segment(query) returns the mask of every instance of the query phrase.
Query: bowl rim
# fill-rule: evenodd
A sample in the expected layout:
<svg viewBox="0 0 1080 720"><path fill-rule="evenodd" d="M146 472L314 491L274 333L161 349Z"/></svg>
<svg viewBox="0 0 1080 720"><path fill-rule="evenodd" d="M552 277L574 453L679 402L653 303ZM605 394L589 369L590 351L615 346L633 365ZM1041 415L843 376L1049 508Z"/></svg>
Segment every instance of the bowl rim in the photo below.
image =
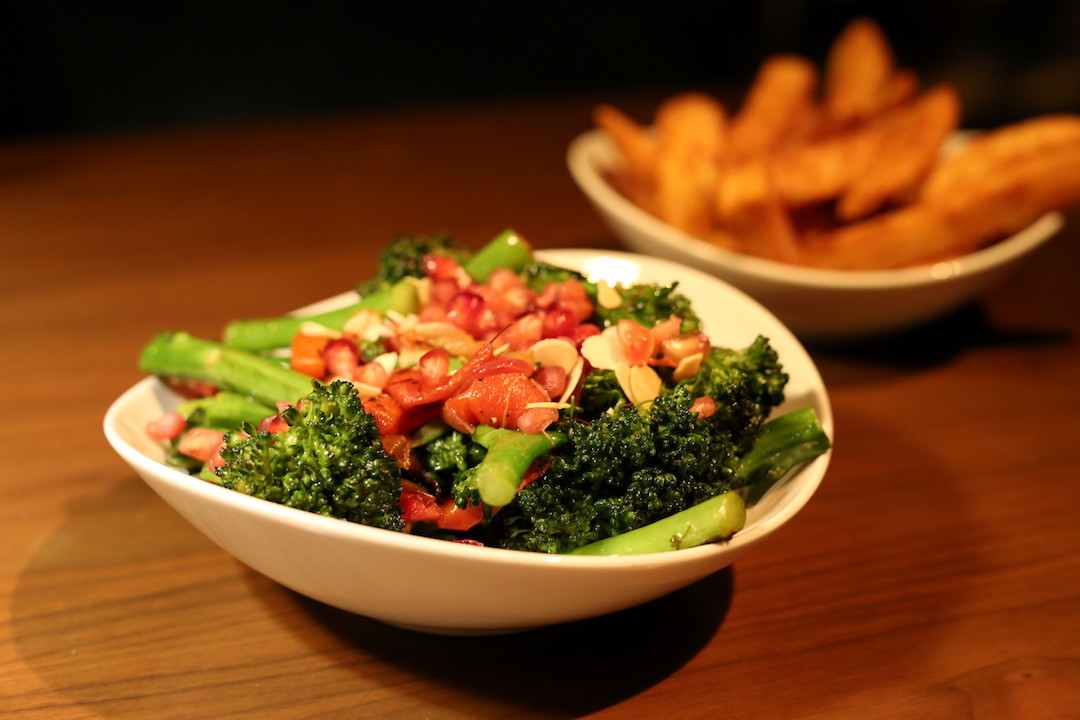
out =
<svg viewBox="0 0 1080 720"><path fill-rule="evenodd" d="M823 480L833 454L831 449L788 474L786 482L798 476L800 483L784 501L783 507L727 541L667 552L621 556L586 556L538 553L494 547L470 545L374 527L304 511L232 491L190 475L142 452L124 438L124 423L136 404L150 401L147 396L156 396L163 410L179 399L160 379L145 376L114 400L105 413L102 427L108 443L152 488L157 481L204 501L223 504L239 512L281 522L297 528L350 541L364 541L380 545L390 544L399 552L412 551L460 560L474 553L486 563L519 567L618 572L641 568L689 566L743 551L789 521L807 504ZM813 397L821 423L830 439L834 441L834 419L828 392L817 366L799 340L774 314L749 295L719 278L674 261L624 251L568 248L557 250L537 250L537 256L555 259L568 256L624 258L672 268L710 284L717 284L776 324L772 337L781 337L789 350L799 353ZM351 290L305 307L322 307L345 303L353 294Z"/></svg>
<svg viewBox="0 0 1080 720"><path fill-rule="evenodd" d="M762 281L816 289L874 290L934 285L961 276L972 276L989 271L1023 255L1046 242L1060 230L1065 222L1063 213L1055 211L1046 213L1024 229L998 242L954 259L904 268L881 270L844 270L804 267L752 256L721 248L670 225L633 203L608 183L601 170L611 167L615 151L611 140L603 130L595 128L577 135L568 146L566 160L572 177L589 199L606 212L619 217L625 222L636 226L654 238L698 261ZM963 130L954 138L961 142L973 132Z"/></svg>

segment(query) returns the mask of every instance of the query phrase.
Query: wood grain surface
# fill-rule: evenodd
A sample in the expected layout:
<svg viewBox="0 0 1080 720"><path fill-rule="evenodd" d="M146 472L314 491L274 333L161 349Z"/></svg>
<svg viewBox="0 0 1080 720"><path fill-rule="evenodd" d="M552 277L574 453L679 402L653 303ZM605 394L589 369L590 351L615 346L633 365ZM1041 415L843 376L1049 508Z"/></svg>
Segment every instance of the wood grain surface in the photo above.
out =
<svg viewBox="0 0 1080 720"><path fill-rule="evenodd" d="M569 178L564 159L569 140L588 127L592 99L564 99L175 132L26 141L0 147L0 362L4 407L0 420L0 717L36 720L103 718L740 718L767 719L1071 718L1080 706L1080 356L1080 216L987 299L913 331L876 343L810 346L831 394L836 417L835 457L820 492L788 526L734 566L671 596L607 617L505 637L459 639L413 634L319 605L250 571L205 539L152 493L107 446L100 425L109 403L140 378L134 358L151 334L173 327L212 337L231 318L279 313L346 289L373 272L378 252L395 232L446 230L473 247L512 225L540 247L618 247Z"/></svg>

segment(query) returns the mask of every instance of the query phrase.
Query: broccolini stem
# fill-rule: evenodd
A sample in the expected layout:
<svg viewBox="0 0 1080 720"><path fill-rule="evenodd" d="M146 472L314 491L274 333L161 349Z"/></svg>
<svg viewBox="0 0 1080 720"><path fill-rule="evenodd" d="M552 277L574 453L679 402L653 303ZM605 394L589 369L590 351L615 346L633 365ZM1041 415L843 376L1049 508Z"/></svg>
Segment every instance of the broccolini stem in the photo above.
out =
<svg viewBox="0 0 1080 720"><path fill-rule="evenodd" d="M463 267L469 276L479 284L485 281L495 268L506 267L516 272L521 272L532 260L532 250L528 242L514 230L506 229L463 263Z"/></svg>
<svg viewBox="0 0 1080 720"><path fill-rule="evenodd" d="M728 491L675 514L636 529L597 541L571 550L569 554L580 555L633 555L671 551L727 539L744 527L746 518L746 506L741 496L734 491Z"/></svg>
<svg viewBox="0 0 1080 720"><path fill-rule="evenodd" d="M419 308L419 297L414 283L403 279L387 288L369 294L357 302L345 307L306 317L291 316L235 321L228 323L223 334L223 343L228 346L251 351L263 351L288 347L304 322L313 322L335 330L341 330L349 318L359 309L371 309L383 314L390 310L405 314L415 313Z"/></svg>
<svg viewBox="0 0 1080 720"><path fill-rule="evenodd" d="M190 420L197 419L200 425L223 430L234 430L245 422L255 427L265 418L276 413L276 409L242 394L226 391L221 391L209 397L191 399L181 403L177 410Z"/></svg>
<svg viewBox="0 0 1080 720"><path fill-rule="evenodd" d="M293 402L311 392L313 379L285 366L276 360L194 337L184 331L160 334L150 341L139 356L139 368L145 372L159 376L211 382L220 389L249 396L258 402L272 407L279 401Z"/></svg>
<svg viewBox="0 0 1080 720"><path fill-rule="evenodd" d="M529 467L535 460L565 441L566 437L561 433L525 433L520 431L482 426L477 426L473 439L488 450L476 469L475 480L481 500L491 507L502 507L513 500Z"/></svg>
<svg viewBox="0 0 1080 720"><path fill-rule="evenodd" d="M732 482L736 488L765 482L766 486L782 477L794 467L823 453L830 448L830 440L820 426L816 412L809 406L785 414L768 421L762 425L752 448L741 458Z"/></svg>

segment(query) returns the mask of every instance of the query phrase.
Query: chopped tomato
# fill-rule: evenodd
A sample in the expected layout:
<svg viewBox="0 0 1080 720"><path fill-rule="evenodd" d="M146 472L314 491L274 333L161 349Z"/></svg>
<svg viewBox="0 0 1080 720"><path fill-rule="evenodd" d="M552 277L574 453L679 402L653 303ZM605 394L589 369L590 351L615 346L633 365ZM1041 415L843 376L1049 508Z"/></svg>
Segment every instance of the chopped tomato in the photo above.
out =
<svg viewBox="0 0 1080 720"><path fill-rule="evenodd" d="M442 513L441 509L434 496L415 483L404 479L401 484L401 494L397 504L401 509L404 520L409 523L432 521L438 520Z"/></svg>
<svg viewBox="0 0 1080 720"><path fill-rule="evenodd" d="M437 526L441 529L456 531L467 531L482 521L484 517L482 506L476 505L465 508L458 507L451 498L439 503L440 515L436 521Z"/></svg>
<svg viewBox="0 0 1080 720"><path fill-rule="evenodd" d="M289 427L288 423L281 415L270 415L263 419L259 424L257 429L261 431L267 431L273 433L285 432Z"/></svg>
<svg viewBox="0 0 1080 720"><path fill-rule="evenodd" d="M550 408L527 409L528 404L551 401L540 385L524 374L518 373L505 373L478 377L461 391L450 397L443 403L443 420L461 432L470 432L479 424L502 428L519 429L525 430L518 421L527 412L529 431L536 432L557 419L557 411Z"/></svg>
<svg viewBox="0 0 1080 720"><path fill-rule="evenodd" d="M618 321L617 328L618 337L625 352L627 363L632 366L646 365L656 351L656 344L648 329L633 320L623 318Z"/></svg>
<svg viewBox="0 0 1080 720"><path fill-rule="evenodd" d="M180 437L177 446L177 452L204 462L208 461L211 457L219 452L224 439L224 433L208 428L195 427L188 430Z"/></svg>
<svg viewBox="0 0 1080 720"><path fill-rule="evenodd" d="M187 427L186 421L181 413L174 411L165 414L147 424L147 432L151 439L157 442L162 442L174 439L180 435Z"/></svg>

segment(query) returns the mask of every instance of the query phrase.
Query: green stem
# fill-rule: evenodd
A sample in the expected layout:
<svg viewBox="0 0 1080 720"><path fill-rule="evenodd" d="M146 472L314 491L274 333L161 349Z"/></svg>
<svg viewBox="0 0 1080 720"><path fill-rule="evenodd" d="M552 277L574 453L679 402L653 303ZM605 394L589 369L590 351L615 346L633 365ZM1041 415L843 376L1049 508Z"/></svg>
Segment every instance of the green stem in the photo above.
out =
<svg viewBox="0 0 1080 720"><path fill-rule="evenodd" d="M569 554L580 555L634 555L678 550L727 539L743 528L746 520L746 506L741 496L733 491L729 491L675 514L642 527L573 549Z"/></svg>
<svg viewBox="0 0 1080 720"><path fill-rule="evenodd" d="M405 315L419 311L419 299L414 282L403 280L387 288L369 294L356 303L337 309L309 316L286 316L248 320L239 320L228 323L223 334L223 343L228 346L251 351L265 351L288 347L304 322L313 322L335 330L341 330L352 315L360 309L371 309L383 314L391 310Z"/></svg>
<svg viewBox="0 0 1080 720"><path fill-rule="evenodd" d="M814 458L828 450L830 446L829 438L821 428L815 410L809 406L782 415L763 424L751 449L741 459L735 471L733 486L738 487L775 482L797 465Z"/></svg>
<svg viewBox="0 0 1080 720"><path fill-rule="evenodd" d="M273 407L279 401L293 402L311 392L313 379L289 368L276 360L194 337L183 331L160 334L144 347L139 359L139 368L145 372L159 376L211 382L220 389L248 396L260 403Z"/></svg>
<svg viewBox="0 0 1080 720"><path fill-rule="evenodd" d="M492 507L501 507L513 501L526 472L534 461L566 440L562 433L526 433L515 430L478 426L473 434L476 442L487 449L487 453L476 469L474 478L481 500Z"/></svg>
<svg viewBox="0 0 1080 720"><path fill-rule="evenodd" d="M221 391L212 396L188 400L179 404L178 411L188 419L188 423L223 430L234 430L244 422L257 426L265 418L276 413L276 409L242 394L226 391Z"/></svg>
<svg viewBox="0 0 1080 720"><path fill-rule="evenodd" d="M506 229L463 263L463 267L472 279L479 283L483 283L496 268L505 267L519 273L532 261L532 251L528 242L514 230Z"/></svg>

